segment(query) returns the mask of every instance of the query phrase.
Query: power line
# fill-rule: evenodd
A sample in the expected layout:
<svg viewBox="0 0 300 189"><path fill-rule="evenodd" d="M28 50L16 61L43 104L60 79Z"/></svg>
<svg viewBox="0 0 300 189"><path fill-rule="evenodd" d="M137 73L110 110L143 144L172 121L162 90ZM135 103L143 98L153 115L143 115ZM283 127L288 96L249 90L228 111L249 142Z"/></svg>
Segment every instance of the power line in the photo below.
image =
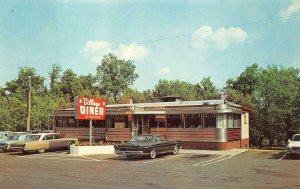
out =
<svg viewBox="0 0 300 189"><path fill-rule="evenodd" d="M82 51L78 53L65 54L65 55L51 57L35 60L22 62L15 64L9 64L1 66L0 67L1 68L9 67L14 66L22 65L31 63L35 63L45 61L61 59L70 57L75 56L86 54L93 54L88 52L82 52ZM300 17L300 14L292 14L294 15L282 16L278 18L262 20L244 23L231 26L232 27L243 27L261 24L266 24L280 21L281 20L285 20L293 18L297 18ZM175 35L171 36L164 37L151 40L149 40L138 42L135 44L143 45L172 39L181 38L192 36L194 32L190 33L188 33ZM117 45L116 47L110 48L110 50L115 50L119 48ZM211 32L210 30L208 31L204 31L200 32L200 34L204 33Z"/></svg>

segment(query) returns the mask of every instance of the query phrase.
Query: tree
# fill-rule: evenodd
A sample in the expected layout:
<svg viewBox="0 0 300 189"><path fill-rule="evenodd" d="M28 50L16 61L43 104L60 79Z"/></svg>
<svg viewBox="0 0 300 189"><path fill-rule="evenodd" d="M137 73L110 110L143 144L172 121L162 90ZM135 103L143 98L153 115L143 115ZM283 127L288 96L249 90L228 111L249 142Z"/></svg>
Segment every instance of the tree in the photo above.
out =
<svg viewBox="0 0 300 189"><path fill-rule="evenodd" d="M82 91L80 91L80 95L85 96L89 96L100 97L100 95L99 91L97 91L96 83L97 81L96 77L90 74L86 75L83 75L79 76L79 80L80 84L82 87Z"/></svg>
<svg viewBox="0 0 300 189"><path fill-rule="evenodd" d="M81 86L80 80L77 75L71 69L67 69L62 75L61 79L60 88L61 92L65 95L67 101L72 102L73 102L74 97L79 95L80 93L83 89L82 84Z"/></svg>
<svg viewBox="0 0 300 189"><path fill-rule="evenodd" d="M44 130L52 129L53 127L53 119L51 113L52 113L54 109L58 108L61 105L55 102L56 99L54 99L49 95L43 95L41 96L36 96L33 98L32 115L32 129L39 129L37 130L46 129Z"/></svg>
<svg viewBox="0 0 300 189"><path fill-rule="evenodd" d="M195 85L195 86L197 93L197 99L202 100L207 100L216 99L220 98L221 95L220 94L216 87L214 85L212 81L211 82L211 77L206 77L205 79L204 77L200 83Z"/></svg>
<svg viewBox="0 0 300 189"><path fill-rule="evenodd" d="M174 80L159 80L157 85L156 85L154 90L153 93L155 98L158 99L159 99L164 96L173 95L178 96L185 99L186 100L195 100L196 98L196 91L194 85L190 83L184 81Z"/></svg>
<svg viewBox="0 0 300 189"><path fill-rule="evenodd" d="M235 80L233 79L229 79L227 80L225 89L233 89L238 91L245 96L248 95L253 95L259 83L259 81L261 74L262 69L260 68L259 68L258 64L254 64L246 68L245 71L240 74Z"/></svg>
<svg viewBox="0 0 300 189"><path fill-rule="evenodd" d="M50 90L52 94L58 95L60 93L59 82L61 75L62 68L59 65L55 64L53 65L52 66L50 73L49 71L50 83Z"/></svg>
<svg viewBox="0 0 300 189"><path fill-rule="evenodd" d="M258 86L258 90L256 98L260 111L261 119L261 123L264 124L263 132L267 139L269 139L271 143L275 137L278 141L285 140L295 132L297 125L299 115L296 114L298 107L298 101L300 85L299 80L299 69L280 67L273 65L262 71L261 78Z"/></svg>
<svg viewBox="0 0 300 189"><path fill-rule="evenodd" d="M227 81L227 85L224 89L226 93L226 99L233 102L246 106L251 107L252 111L250 113L250 141L252 145L259 146L263 146L266 140L271 145L274 143L285 141L299 129L299 96L300 88L299 69L279 67L275 65L270 66L265 69L259 68L257 64L254 65L250 66L235 79L231 79Z"/></svg>
<svg viewBox="0 0 300 189"><path fill-rule="evenodd" d="M136 89L128 88L122 96L122 98L117 102L120 103L127 103L128 101L126 100L131 99L132 99L134 103L140 103L153 102L152 99L152 92L149 90L143 91L141 92Z"/></svg>
<svg viewBox="0 0 300 189"><path fill-rule="evenodd" d="M31 67L23 67L19 69L18 78L12 81L6 82L4 89L2 93L1 108L2 112L1 113L1 124L5 129L10 130L25 129L27 113L28 113L27 108L29 84L29 78L31 81L31 93L32 97L43 95L47 93L46 87L44 85L44 78L36 74L35 69Z"/></svg>
<svg viewBox="0 0 300 189"><path fill-rule="evenodd" d="M135 72L135 66L132 61L128 60L127 61L118 59L116 56L110 53L110 54L104 56L103 60L101 62L101 66L100 64L97 68L97 75L96 75L99 82L99 89L107 95L112 97L115 103L118 100L128 87L132 85L134 81L138 78L138 74L136 73Z"/></svg>

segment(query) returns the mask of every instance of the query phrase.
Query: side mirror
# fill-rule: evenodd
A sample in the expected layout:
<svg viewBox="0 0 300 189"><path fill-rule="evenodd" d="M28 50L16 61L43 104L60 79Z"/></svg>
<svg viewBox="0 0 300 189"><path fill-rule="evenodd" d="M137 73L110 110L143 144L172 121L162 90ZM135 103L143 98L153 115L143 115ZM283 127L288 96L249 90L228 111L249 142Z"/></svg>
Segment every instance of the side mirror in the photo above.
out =
<svg viewBox="0 0 300 189"><path fill-rule="evenodd" d="M290 141L292 140L288 139L288 143L292 142Z"/></svg>

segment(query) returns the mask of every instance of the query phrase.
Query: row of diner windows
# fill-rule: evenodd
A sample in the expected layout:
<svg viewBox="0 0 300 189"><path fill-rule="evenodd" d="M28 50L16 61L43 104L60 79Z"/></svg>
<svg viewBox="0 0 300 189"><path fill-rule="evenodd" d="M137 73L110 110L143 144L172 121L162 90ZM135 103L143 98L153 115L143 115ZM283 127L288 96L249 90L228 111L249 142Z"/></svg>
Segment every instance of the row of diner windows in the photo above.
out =
<svg viewBox="0 0 300 189"><path fill-rule="evenodd" d="M237 128L241 127L241 114L188 114L184 115L180 114L174 114L172 115L137 115L132 118L125 115L110 115L105 118L107 119L103 121L97 120L93 120L93 126L96 128L103 128L107 125L108 128L131 128L130 120L135 122L135 126L139 127L143 126L155 128L159 127L176 128L214 128L218 127ZM89 120L76 120L74 116L56 116L55 119L55 127L89 127Z"/></svg>

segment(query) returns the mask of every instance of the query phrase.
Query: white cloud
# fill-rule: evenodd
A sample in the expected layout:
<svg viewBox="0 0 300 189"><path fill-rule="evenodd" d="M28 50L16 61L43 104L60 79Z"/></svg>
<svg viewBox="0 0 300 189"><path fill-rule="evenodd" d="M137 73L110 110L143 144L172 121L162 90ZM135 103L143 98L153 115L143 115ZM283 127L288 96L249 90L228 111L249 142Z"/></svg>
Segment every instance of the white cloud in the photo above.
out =
<svg viewBox="0 0 300 189"><path fill-rule="evenodd" d="M103 58L103 55L110 53L111 53L115 54L118 58L128 60L142 60L146 58L149 54L150 50L142 45L138 45L134 43L129 44L131 45L120 44L115 50L112 46L112 44L106 41L88 41L82 51L82 53L84 56L89 58L92 62L96 63L100 63L102 58Z"/></svg>
<svg viewBox="0 0 300 189"><path fill-rule="evenodd" d="M103 41L88 41L85 45L84 49L82 50L82 54L86 57L87 57L94 63L100 63L101 60L104 54L106 54L113 51L111 49L111 45L109 42Z"/></svg>
<svg viewBox="0 0 300 189"><path fill-rule="evenodd" d="M143 46L135 44L136 43L132 43L129 45L120 44L120 45L116 53L119 58L127 60L130 59L137 60L141 60L147 57L149 53L149 49Z"/></svg>
<svg viewBox="0 0 300 189"><path fill-rule="evenodd" d="M159 74L164 75L169 74L171 72L171 68L167 67L162 67L158 72Z"/></svg>
<svg viewBox="0 0 300 189"><path fill-rule="evenodd" d="M235 43L241 43L245 42L248 37L248 33L241 29L242 28L231 27L227 29L223 28L218 29L220 30L215 31L209 26L201 26L192 36L192 46L193 48L202 49L212 48L219 49L224 49L228 48L230 44Z"/></svg>
<svg viewBox="0 0 300 189"><path fill-rule="evenodd" d="M111 44L109 42L103 41L88 41L85 46L84 50L89 51L100 51L105 50L110 48Z"/></svg>
<svg viewBox="0 0 300 189"><path fill-rule="evenodd" d="M292 2L293 3L289 5L287 9L283 10L282 9L279 13L280 16L285 17L290 16L295 13L300 12L300 0L295 0Z"/></svg>

